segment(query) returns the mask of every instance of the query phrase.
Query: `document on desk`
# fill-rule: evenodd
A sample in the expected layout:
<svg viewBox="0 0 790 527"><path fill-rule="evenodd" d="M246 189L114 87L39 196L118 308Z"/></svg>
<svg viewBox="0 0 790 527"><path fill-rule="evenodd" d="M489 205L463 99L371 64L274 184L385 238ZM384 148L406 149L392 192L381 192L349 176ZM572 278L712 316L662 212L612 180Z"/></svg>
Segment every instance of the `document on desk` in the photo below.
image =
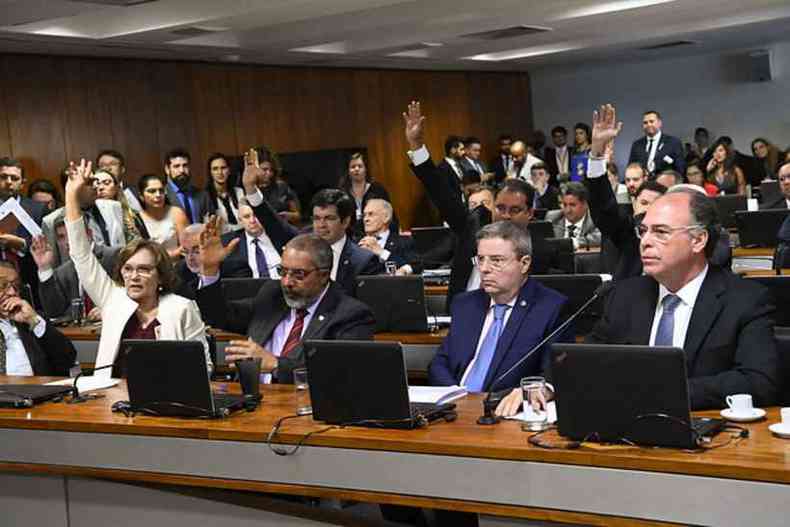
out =
<svg viewBox="0 0 790 527"><path fill-rule="evenodd" d="M110 378L99 375L100 376L88 376L80 377L77 387L80 393L104 389L112 387L119 383L119 379ZM66 379L64 380L47 383L47 385L58 386L70 386L74 384L74 379Z"/></svg>
<svg viewBox="0 0 790 527"><path fill-rule="evenodd" d="M429 386L410 386L408 389L409 401L413 403L447 404L464 396L468 393L466 389L455 384L454 386L441 386L437 387Z"/></svg>
<svg viewBox="0 0 790 527"><path fill-rule="evenodd" d="M548 416L547 422L550 424L556 423L557 419L556 409L556 405L554 401L550 401L547 405L546 411L531 411L526 414L523 410L516 415L505 417L508 419L516 420L525 422L534 421L536 416L541 420L543 420L547 414Z"/></svg>

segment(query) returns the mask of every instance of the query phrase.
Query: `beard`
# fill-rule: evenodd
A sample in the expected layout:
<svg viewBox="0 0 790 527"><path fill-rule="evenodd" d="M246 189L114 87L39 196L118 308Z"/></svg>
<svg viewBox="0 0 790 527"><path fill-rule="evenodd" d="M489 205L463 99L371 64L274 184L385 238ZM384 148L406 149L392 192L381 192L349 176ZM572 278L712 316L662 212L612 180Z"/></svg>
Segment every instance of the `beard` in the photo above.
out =
<svg viewBox="0 0 790 527"><path fill-rule="evenodd" d="M302 309L312 304L318 297L318 295L309 297L303 296L295 296L289 292L286 288L281 286L285 302L288 307L294 309Z"/></svg>

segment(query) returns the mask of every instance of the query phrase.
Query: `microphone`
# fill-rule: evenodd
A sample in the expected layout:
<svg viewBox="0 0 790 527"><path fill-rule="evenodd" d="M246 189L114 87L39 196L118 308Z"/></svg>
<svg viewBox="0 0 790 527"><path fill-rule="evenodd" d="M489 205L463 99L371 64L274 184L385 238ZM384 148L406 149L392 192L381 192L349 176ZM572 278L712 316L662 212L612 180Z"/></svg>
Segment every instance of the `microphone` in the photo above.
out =
<svg viewBox="0 0 790 527"><path fill-rule="evenodd" d="M600 298L607 295L614 286L614 282L610 280L601 284L587 301L560 325L531 349L507 370L496 378L491 384L487 395L483 402L483 414L477 419L477 424L482 425L492 425L496 424L500 421L500 417L494 415L494 410L502 398L492 399L492 395L496 386L499 383L521 365L533 354L566 328L593 303Z"/></svg>
<svg viewBox="0 0 790 527"><path fill-rule="evenodd" d="M84 375L85 371L81 371L74 379L72 387L72 398L66 403L69 404L82 403L87 401L104 397L104 394L86 394L80 395L77 386L78 380ZM88 369L91 373L113 367L115 364L110 364L96 368Z"/></svg>

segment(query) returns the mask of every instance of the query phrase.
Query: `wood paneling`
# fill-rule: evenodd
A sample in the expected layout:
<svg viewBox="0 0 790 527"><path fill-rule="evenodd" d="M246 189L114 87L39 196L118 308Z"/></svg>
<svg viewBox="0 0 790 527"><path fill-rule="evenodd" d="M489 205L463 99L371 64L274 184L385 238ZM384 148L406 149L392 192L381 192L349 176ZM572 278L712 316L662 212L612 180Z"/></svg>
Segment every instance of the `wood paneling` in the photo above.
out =
<svg viewBox="0 0 790 527"><path fill-rule="evenodd" d="M28 181L41 176L55 180L65 161L83 156L93 158L102 148L115 148L127 156L128 179L133 182L144 172L162 172L162 155L173 147L186 147L193 155L192 171L195 183L202 186L206 178L205 159L215 150L235 155L254 145L267 145L281 152L367 146L371 173L389 189L403 226L432 224L437 219L408 168L401 114L409 100L420 99L428 117L426 139L435 159L441 159L444 139L448 134L475 135L482 139L486 161L494 152L497 135L503 131L524 137L531 129L532 115L529 100L529 79L527 74L295 68L136 60L0 55L0 155L20 157L28 170Z"/></svg>

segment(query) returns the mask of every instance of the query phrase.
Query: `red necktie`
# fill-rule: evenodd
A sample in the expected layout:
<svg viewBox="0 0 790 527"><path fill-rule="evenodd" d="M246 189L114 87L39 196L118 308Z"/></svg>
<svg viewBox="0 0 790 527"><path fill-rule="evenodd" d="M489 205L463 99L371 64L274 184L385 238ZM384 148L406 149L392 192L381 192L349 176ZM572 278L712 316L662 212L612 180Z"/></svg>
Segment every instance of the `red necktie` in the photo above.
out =
<svg viewBox="0 0 790 527"><path fill-rule="evenodd" d="M290 331L286 341L282 349L280 356L285 357L295 348L296 348L301 340L302 331L304 326L304 320L307 314L307 310L303 308L296 310L296 318Z"/></svg>
<svg viewBox="0 0 790 527"><path fill-rule="evenodd" d="M85 311L85 316L87 317L95 306L95 305L90 297L87 293L87 292L83 290L83 300Z"/></svg>

